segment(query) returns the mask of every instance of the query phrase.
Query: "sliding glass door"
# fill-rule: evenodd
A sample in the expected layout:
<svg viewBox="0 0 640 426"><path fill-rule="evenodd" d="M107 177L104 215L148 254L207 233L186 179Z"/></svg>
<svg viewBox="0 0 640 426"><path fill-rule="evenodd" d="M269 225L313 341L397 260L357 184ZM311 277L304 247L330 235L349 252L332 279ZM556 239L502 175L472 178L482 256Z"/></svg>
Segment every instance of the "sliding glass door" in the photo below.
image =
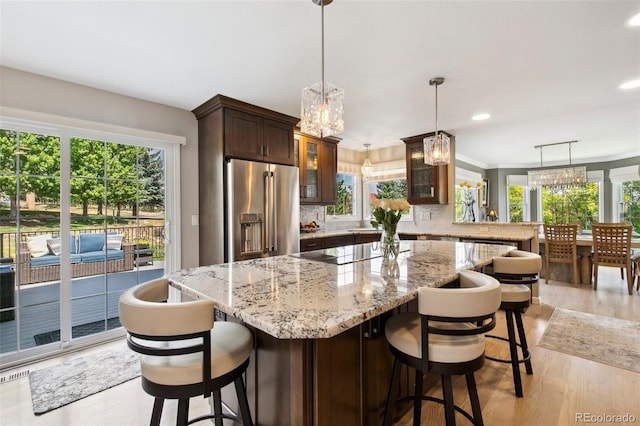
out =
<svg viewBox="0 0 640 426"><path fill-rule="evenodd" d="M78 345L88 344L123 333L118 316L118 300L123 291L137 284L164 275L166 265L175 264L168 236L170 219L167 207L167 161L176 161L176 150L159 142L99 134L95 132L77 132L67 129L52 129L51 133L27 131L16 129L0 129L0 240L3 262L0 266L2 298L0 330L0 365Z"/></svg>

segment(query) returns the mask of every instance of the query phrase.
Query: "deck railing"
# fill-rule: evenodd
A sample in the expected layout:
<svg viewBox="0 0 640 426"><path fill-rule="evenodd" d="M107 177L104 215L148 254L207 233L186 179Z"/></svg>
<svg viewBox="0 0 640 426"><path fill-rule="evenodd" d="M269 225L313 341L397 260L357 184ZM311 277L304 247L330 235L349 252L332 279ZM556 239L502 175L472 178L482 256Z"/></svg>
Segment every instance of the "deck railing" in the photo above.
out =
<svg viewBox="0 0 640 426"><path fill-rule="evenodd" d="M124 235L124 241L135 244L147 244L148 248L153 250L153 256L154 260L164 260L164 226L149 226L137 227L127 226L114 227L110 225L106 230L107 233L115 233ZM4 232L0 234L0 257L16 259L15 252L16 254L18 238L17 233L13 232ZM20 232L20 237L22 241L26 241L28 237L46 234L59 235L59 232L43 230L39 231ZM72 230L71 235L78 235L82 233L104 233L106 229L98 227Z"/></svg>

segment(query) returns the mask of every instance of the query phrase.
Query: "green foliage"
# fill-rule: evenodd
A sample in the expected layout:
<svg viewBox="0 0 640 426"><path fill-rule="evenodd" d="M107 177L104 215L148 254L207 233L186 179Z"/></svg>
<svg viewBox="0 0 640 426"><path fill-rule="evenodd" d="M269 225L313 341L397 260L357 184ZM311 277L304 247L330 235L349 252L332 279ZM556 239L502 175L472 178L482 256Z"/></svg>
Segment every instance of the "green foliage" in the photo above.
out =
<svg viewBox="0 0 640 426"><path fill-rule="evenodd" d="M0 192L10 200L10 215L16 216L17 210L16 198L23 198L28 192L34 192L40 200L55 202L59 199L59 179L51 178L59 176L60 170L60 143L58 137L27 133L21 133L0 129ZM21 179L18 186L16 171L20 170Z"/></svg>
<svg viewBox="0 0 640 426"><path fill-rule="evenodd" d="M508 186L509 194L508 192L509 210L509 222L522 222L524 217L523 206L524 201L523 194L523 186Z"/></svg>
<svg viewBox="0 0 640 426"><path fill-rule="evenodd" d="M377 182L376 199L399 199L403 198L406 199L408 194L407 187L407 183L406 179L396 179L398 180L383 181Z"/></svg>
<svg viewBox="0 0 640 426"><path fill-rule="evenodd" d="M148 207L162 207L164 203L164 160L162 151L116 143L78 138L72 138L70 142L71 203L82 206L82 215L87 221L89 217L88 205L97 205L100 214L103 206L109 208L114 216L119 217L121 209L126 206L131 206L137 213L137 201ZM21 133L0 129L0 194L5 202L10 201L9 216L17 215L17 199L24 199L27 193L34 193L37 201L58 205L60 200L60 138L30 133Z"/></svg>
<svg viewBox="0 0 640 426"><path fill-rule="evenodd" d="M341 175L338 175L337 188L337 203L332 206L327 206L326 212L330 215L353 215L353 187L350 185L346 185L344 178L341 178Z"/></svg>
<svg viewBox="0 0 640 426"><path fill-rule="evenodd" d="M149 210L153 210L158 207L163 207L165 198L164 194L165 190L164 180L164 164L163 151L141 148L141 152L139 155L139 178L143 183L140 189L140 204L144 206Z"/></svg>
<svg viewBox="0 0 640 426"><path fill-rule="evenodd" d="M629 182L624 182L622 186L622 220L623 222L631 225L636 233L640 233L640 181L631 181Z"/></svg>
<svg viewBox="0 0 640 426"><path fill-rule="evenodd" d="M563 194L554 193L544 188L542 190L542 204L543 222L546 224L569 223L579 223L582 229L590 229L592 222L597 222L599 215L599 187L597 183L587 183L586 186L570 188Z"/></svg>

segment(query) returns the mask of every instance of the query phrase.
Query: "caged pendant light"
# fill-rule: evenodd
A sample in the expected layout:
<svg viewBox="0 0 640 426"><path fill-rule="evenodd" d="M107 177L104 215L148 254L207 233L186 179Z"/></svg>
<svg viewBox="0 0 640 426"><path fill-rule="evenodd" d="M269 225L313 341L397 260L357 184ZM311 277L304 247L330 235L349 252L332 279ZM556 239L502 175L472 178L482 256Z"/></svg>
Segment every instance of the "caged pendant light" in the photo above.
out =
<svg viewBox="0 0 640 426"><path fill-rule="evenodd" d="M442 165L449 164L450 160L450 139L448 135L438 131L438 86L442 84L445 79L441 77L437 77L429 80L429 85L435 86L435 132L433 136L427 137L423 139L424 155L424 163L431 165Z"/></svg>
<svg viewBox="0 0 640 426"><path fill-rule="evenodd" d="M330 4L333 0L311 0L316 4L321 6L321 81L303 89L302 93L301 112L301 131L318 137L324 137L339 134L344 130L344 125L343 112L344 90L339 88L332 84L325 81L324 70L324 6Z"/></svg>

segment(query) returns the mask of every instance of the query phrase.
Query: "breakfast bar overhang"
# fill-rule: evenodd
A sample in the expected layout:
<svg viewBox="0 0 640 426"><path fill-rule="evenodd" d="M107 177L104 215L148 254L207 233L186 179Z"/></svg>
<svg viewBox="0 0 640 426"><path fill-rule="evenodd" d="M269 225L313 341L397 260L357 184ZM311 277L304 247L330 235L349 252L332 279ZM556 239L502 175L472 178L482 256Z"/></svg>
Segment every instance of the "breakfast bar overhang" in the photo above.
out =
<svg viewBox="0 0 640 426"><path fill-rule="evenodd" d="M397 308L403 309L417 297L417 289L422 286L443 286L456 280L460 270L478 269L491 263L493 257L506 255L512 246L442 241L402 241L398 258L399 278L381 278L382 259L376 243L355 245L298 254L286 255L187 269L168 275L172 286L191 298L212 298L219 312L229 320L240 320L253 330L255 338L255 348L247 374L247 389L254 423L264 425L372 425L381 424L391 366L391 358L388 352L383 330L384 319Z"/></svg>

